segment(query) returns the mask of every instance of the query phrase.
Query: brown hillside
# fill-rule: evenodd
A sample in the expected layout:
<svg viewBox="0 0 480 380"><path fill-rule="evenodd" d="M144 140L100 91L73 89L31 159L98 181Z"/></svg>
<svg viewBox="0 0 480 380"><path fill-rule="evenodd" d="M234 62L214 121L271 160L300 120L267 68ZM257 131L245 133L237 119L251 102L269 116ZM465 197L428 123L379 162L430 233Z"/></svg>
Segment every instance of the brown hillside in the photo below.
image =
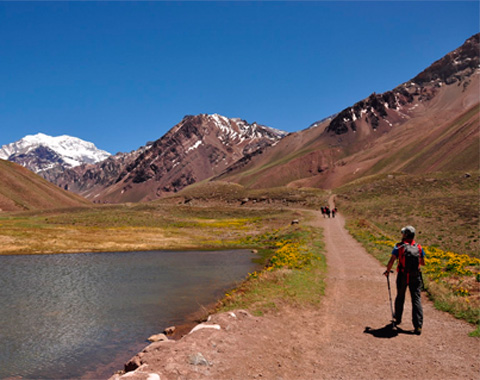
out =
<svg viewBox="0 0 480 380"><path fill-rule="evenodd" d="M89 201L75 194L63 190L47 181L25 168L12 162L0 160L0 211L12 211L35 210L55 208L85 206L91 204Z"/></svg>
<svg viewBox="0 0 480 380"><path fill-rule="evenodd" d="M324 121L309 129L291 134L283 139L276 145L265 150L262 155L246 157L215 178L238 183L251 188L263 188L275 186L334 188L363 176L398 171L418 174L441 171L479 170L479 137L480 71L478 67L478 55L470 57L479 45L479 35L474 35L461 47L435 63L412 81L407 82L384 94L374 94L341 112L332 119Z"/></svg>

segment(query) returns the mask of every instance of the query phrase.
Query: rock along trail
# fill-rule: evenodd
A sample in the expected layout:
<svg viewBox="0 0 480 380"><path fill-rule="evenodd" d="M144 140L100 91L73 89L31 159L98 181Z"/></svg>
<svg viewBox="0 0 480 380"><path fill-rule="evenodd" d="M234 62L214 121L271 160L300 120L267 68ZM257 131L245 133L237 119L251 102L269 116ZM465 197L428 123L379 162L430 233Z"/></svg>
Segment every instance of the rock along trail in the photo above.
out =
<svg viewBox="0 0 480 380"><path fill-rule="evenodd" d="M397 334L388 328L391 317L386 279L382 274L384 268L355 241L344 228L344 219L339 213L336 218L324 219L320 213L315 213L314 226L323 227L328 269L326 293L320 307L295 308L284 306L277 312L259 318L242 311L212 315L206 325L216 325L220 328L201 328L177 341L153 343L131 360L139 368L122 376L116 375L111 379L146 379L150 380L199 379L225 380L230 379L304 380L317 379L436 379L480 379L480 339L467 337L473 327L437 310L424 298L424 327L422 336L412 335L410 299L407 295L403 321ZM394 275L391 279L393 298L395 294Z"/></svg>

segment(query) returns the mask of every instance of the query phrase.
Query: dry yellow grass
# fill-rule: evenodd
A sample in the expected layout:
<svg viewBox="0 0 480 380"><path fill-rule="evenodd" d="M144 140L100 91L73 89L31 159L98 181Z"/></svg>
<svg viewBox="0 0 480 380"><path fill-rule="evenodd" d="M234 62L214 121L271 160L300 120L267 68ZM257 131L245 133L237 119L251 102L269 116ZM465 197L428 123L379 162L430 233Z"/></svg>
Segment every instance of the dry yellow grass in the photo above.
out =
<svg viewBox="0 0 480 380"><path fill-rule="evenodd" d="M293 211L284 210L256 208L247 209L223 205L216 207L191 206L150 203L151 204L121 205L26 213L4 214L0 215L0 254L36 254L115 251L198 249L213 249L233 246L244 236L257 234L290 222Z"/></svg>

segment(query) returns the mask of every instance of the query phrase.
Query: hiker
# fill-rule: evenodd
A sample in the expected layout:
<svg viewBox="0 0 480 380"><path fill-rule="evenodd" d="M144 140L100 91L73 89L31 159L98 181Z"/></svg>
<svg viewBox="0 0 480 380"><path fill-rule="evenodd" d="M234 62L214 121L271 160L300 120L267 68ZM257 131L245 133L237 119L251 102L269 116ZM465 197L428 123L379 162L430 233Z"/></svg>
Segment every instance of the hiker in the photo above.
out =
<svg viewBox="0 0 480 380"><path fill-rule="evenodd" d="M322 214L324 217L325 218L326 217L326 213L325 208L326 207L322 206L321 209Z"/></svg>
<svg viewBox="0 0 480 380"><path fill-rule="evenodd" d="M335 218L336 208L334 208L331 210L332 218Z"/></svg>
<svg viewBox="0 0 480 380"><path fill-rule="evenodd" d="M327 218L330 218L330 214L331 212L329 207L325 207L327 216L329 217Z"/></svg>
<svg viewBox="0 0 480 380"><path fill-rule="evenodd" d="M406 289L409 288L412 304L412 321L414 328L414 333L420 335L422 331L423 319L423 311L421 301L421 293L423 281L421 275L420 266L425 264L424 261L425 254L421 246L414 241L415 233L415 228L411 226L407 226L401 229L402 237L402 241L396 244L393 250L384 275L388 277L394 263L398 258L397 273L397 295L395 301L394 324L399 325L402 320Z"/></svg>

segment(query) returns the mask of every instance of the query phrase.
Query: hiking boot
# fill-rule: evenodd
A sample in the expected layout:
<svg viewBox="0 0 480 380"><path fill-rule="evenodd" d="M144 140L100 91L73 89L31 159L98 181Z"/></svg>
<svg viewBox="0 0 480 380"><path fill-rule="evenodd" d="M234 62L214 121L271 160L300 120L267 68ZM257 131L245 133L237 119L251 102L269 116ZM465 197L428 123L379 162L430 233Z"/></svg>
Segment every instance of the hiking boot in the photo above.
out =
<svg viewBox="0 0 480 380"><path fill-rule="evenodd" d="M422 328L420 327L416 327L414 330L414 334L417 335L421 335L422 332Z"/></svg>

